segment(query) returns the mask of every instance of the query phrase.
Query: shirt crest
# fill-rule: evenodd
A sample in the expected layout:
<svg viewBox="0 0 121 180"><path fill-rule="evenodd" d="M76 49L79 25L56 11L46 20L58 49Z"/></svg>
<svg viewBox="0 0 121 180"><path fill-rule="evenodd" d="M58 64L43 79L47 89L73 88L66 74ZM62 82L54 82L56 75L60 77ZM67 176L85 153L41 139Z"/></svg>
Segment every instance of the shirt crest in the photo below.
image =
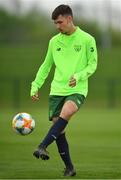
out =
<svg viewBox="0 0 121 180"><path fill-rule="evenodd" d="M81 49L81 45L74 45L74 48L76 52L79 52Z"/></svg>

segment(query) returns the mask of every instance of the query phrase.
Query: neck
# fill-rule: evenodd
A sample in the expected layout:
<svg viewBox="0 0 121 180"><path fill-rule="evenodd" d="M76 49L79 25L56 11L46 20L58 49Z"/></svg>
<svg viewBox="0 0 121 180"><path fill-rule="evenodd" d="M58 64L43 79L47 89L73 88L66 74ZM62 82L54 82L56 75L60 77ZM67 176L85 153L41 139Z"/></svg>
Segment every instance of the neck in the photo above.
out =
<svg viewBox="0 0 121 180"><path fill-rule="evenodd" d="M70 35L76 31L76 26L72 25L70 29L67 33L67 35Z"/></svg>

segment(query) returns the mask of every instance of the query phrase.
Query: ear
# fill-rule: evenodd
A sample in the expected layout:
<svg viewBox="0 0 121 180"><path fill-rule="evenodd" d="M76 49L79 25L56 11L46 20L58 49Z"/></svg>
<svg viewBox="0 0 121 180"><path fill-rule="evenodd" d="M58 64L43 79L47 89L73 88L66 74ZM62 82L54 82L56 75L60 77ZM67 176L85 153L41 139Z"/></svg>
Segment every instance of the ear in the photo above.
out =
<svg viewBox="0 0 121 180"><path fill-rule="evenodd" d="M69 15L68 18L68 22L71 22L72 20L72 16Z"/></svg>

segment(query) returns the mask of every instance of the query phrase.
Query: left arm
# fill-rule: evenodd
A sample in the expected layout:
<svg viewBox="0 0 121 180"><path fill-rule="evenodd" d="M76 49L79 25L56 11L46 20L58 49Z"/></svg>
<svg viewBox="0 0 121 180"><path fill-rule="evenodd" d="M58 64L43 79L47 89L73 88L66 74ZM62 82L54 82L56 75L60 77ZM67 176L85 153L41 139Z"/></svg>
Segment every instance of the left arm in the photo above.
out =
<svg viewBox="0 0 121 180"><path fill-rule="evenodd" d="M81 72L74 74L74 78L75 78L77 82L81 80L84 81L82 80L87 80L95 71L97 67L97 52L96 43L94 38L91 38L91 39L88 44L87 47L87 65Z"/></svg>

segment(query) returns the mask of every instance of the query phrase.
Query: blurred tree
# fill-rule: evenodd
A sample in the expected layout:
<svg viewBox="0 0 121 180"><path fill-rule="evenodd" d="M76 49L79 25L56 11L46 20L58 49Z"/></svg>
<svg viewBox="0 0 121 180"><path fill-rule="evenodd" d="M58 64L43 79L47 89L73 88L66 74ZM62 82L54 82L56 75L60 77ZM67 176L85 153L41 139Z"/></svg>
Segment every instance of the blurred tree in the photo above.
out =
<svg viewBox="0 0 121 180"><path fill-rule="evenodd" d="M17 15L19 15L21 12L21 4L20 0L11 0L10 2L13 12Z"/></svg>
<svg viewBox="0 0 121 180"><path fill-rule="evenodd" d="M9 13L3 9L0 9L0 43L4 42L5 44L6 42L13 43L25 43L29 42L34 43L42 42L42 41L46 43L52 35L54 35L56 30L55 30L50 22L51 22L43 11L39 9L35 6L33 6L28 12L28 13L23 15L19 14L13 14ZM102 45L108 48L109 46L105 43L110 44L108 40L110 39L114 46L116 44L117 46L121 44L120 32L119 32L115 30L115 32L108 24L108 28L106 31L102 31L102 29L96 21L85 20L82 16L81 19L77 18L75 18L75 24L79 25L81 29L82 29L91 34L95 37L98 45ZM19 9L20 8L18 4L19 1L16 1L16 3L15 7ZM110 37L109 39L109 35L110 33ZM14 2L14 1L15 0L11 1Z"/></svg>
<svg viewBox="0 0 121 180"><path fill-rule="evenodd" d="M25 14L8 13L5 9L0 9L0 51L1 49L0 58L0 75L2 83L3 90L3 94L7 94L9 88L9 93L13 86L14 90L12 93L15 95L15 92L19 92L16 88L16 85L19 90L21 89L21 96L23 97L28 96L23 93L28 94L30 83L36 72L43 60L45 56L49 39L56 33L56 27L52 26L50 18L49 19L43 11L39 9L35 6L34 6ZM113 45L111 49L105 48L103 51L98 48L99 52L99 67L96 75L90 80L93 81L95 77L97 79L92 86L92 91L95 97L97 95L97 99L99 99L99 92L104 90L104 93L101 92L102 96L107 93L107 89L110 90L113 86L113 92L110 93L110 98L113 93L116 97L120 92L120 88L117 88L118 94L116 91L116 83L119 83L118 79L120 73L119 69L121 53L120 54L121 38L121 32L113 29L109 26L108 31L110 31L111 39ZM102 33L101 29L99 25L96 21L92 21L88 20L83 17L79 18L74 18L76 26L77 24L83 30L93 35L96 39L97 45L101 47L102 39ZM53 75L53 70L52 70L44 90L49 88L49 82ZM25 84L21 86L21 80L23 83L23 79L25 80ZM6 101L10 101L9 100L6 96ZM118 46L115 49L114 46ZM10 92L9 95L11 97Z"/></svg>
<svg viewBox="0 0 121 180"><path fill-rule="evenodd" d="M48 20L42 13L42 12L35 11L35 9L31 9L27 14L23 16L19 16L14 14L10 14L6 11L4 9L0 9L0 43L5 42L11 42L9 43L16 42L36 42L41 41L39 40L44 39L49 36L49 32L51 33L51 27L48 27ZM50 29L50 30L48 33L48 29Z"/></svg>

